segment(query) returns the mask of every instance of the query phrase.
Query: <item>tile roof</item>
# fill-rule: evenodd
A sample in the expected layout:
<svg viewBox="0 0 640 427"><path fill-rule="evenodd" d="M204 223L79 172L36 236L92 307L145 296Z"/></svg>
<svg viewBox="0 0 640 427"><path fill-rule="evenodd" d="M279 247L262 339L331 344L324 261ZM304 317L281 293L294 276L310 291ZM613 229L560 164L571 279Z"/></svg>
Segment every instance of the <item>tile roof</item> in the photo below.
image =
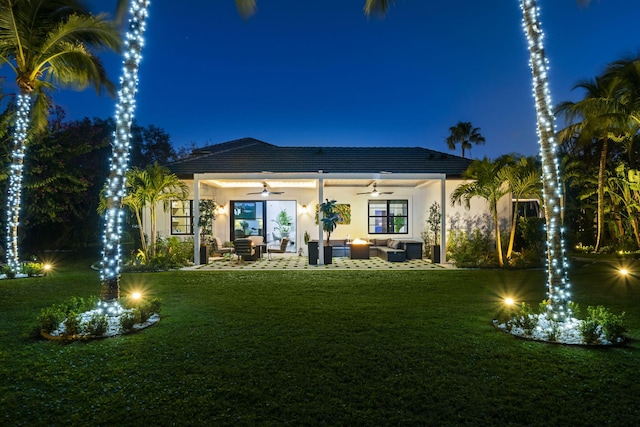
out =
<svg viewBox="0 0 640 427"><path fill-rule="evenodd" d="M321 170L326 173L378 173L382 171L397 173L444 173L448 176L460 176L470 164L472 160L420 147L281 147L251 138L243 138L194 150L192 156L166 165L172 172L181 177L191 176L195 173L258 173L264 171L276 173L313 173Z"/></svg>

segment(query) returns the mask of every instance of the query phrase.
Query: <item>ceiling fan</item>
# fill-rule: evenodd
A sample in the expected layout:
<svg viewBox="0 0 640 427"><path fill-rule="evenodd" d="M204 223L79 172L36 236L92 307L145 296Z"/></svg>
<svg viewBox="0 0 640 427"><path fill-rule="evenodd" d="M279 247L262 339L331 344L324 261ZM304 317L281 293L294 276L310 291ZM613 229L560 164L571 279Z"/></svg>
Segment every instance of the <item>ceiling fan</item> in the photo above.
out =
<svg viewBox="0 0 640 427"><path fill-rule="evenodd" d="M376 197L380 195L389 194L393 194L393 192L379 192L377 189L376 184L374 181L372 191L366 192L357 193L358 195L367 194L372 195L370 196Z"/></svg>
<svg viewBox="0 0 640 427"><path fill-rule="evenodd" d="M277 195L283 194L283 192L269 191L267 188L267 183L265 182L263 182L263 190L260 192L253 192L247 193L247 195L251 195L258 194L262 195L263 197L267 197L272 194Z"/></svg>

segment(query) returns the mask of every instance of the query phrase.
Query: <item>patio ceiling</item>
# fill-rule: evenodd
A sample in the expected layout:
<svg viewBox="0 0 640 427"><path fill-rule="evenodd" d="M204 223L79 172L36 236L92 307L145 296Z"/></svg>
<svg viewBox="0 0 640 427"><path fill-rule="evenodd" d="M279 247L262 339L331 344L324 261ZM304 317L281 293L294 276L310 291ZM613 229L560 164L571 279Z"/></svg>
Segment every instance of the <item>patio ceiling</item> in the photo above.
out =
<svg viewBox="0 0 640 427"><path fill-rule="evenodd" d="M317 188L318 181L314 179L263 179L259 180L255 179L203 179L199 181L203 184L218 188L262 188L265 182L270 189L293 188ZM323 179L325 188L333 187L368 188L375 182L379 188L415 188L422 187L438 181L423 179L368 179Z"/></svg>

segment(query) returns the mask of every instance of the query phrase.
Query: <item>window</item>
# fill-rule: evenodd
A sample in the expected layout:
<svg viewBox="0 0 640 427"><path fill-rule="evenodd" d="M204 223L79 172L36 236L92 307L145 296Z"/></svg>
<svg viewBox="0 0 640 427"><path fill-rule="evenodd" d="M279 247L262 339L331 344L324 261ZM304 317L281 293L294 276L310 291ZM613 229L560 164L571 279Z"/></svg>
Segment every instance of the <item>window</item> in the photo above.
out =
<svg viewBox="0 0 640 427"><path fill-rule="evenodd" d="M171 235L193 235L193 200L186 201L171 201Z"/></svg>
<svg viewBox="0 0 640 427"><path fill-rule="evenodd" d="M370 200L368 211L368 234L408 234L408 200Z"/></svg>
<svg viewBox="0 0 640 427"><path fill-rule="evenodd" d="M231 201L231 235L233 239L253 235L264 236L264 229L265 203L262 201Z"/></svg>

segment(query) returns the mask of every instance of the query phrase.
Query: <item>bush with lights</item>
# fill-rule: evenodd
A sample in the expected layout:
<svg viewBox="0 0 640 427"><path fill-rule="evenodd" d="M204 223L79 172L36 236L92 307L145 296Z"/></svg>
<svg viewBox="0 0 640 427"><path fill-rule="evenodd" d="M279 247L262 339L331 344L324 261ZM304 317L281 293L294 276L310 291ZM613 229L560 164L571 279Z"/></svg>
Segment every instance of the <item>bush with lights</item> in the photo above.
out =
<svg viewBox="0 0 640 427"><path fill-rule="evenodd" d="M606 345L619 344L625 341L625 333L627 329L624 323L625 312L618 316L602 306L592 307L587 307L587 315L583 320L578 319L580 312L579 305L573 302L568 302L568 308L574 317L561 321L555 320L549 316L551 301L546 299L540 303L537 310L525 302L517 304L510 298L505 298L505 303L498 313L493 323L496 327L516 336L529 339L556 343L590 345Z"/></svg>
<svg viewBox="0 0 640 427"><path fill-rule="evenodd" d="M161 306L161 300L157 298L146 299L134 292L129 296L121 299L122 309L115 315L111 315L100 308L99 297L91 297L86 299L73 297L65 302L47 307L41 310L38 322L41 335L48 339L72 341L82 339L99 338L123 334L148 326L158 320ZM155 321L150 321L155 315Z"/></svg>

